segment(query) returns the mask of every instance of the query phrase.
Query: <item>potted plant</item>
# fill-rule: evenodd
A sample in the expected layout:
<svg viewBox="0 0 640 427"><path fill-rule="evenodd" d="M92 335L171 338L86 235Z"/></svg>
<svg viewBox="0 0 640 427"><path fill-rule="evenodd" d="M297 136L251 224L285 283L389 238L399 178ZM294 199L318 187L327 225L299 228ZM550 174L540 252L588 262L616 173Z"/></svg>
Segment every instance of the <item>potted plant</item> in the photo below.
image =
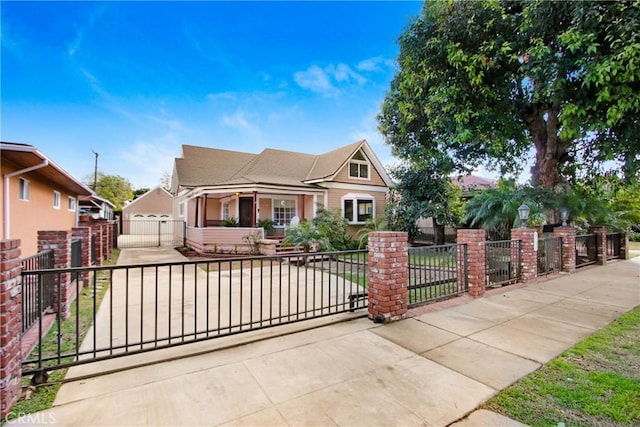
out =
<svg viewBox="0 0 640 427"><path fill-rule="evenodd" d="M269 218L265 218L263 219L259 219L257 222L257 226L263 228L266 236L272 236L275 229L273 220Z"/></svg>

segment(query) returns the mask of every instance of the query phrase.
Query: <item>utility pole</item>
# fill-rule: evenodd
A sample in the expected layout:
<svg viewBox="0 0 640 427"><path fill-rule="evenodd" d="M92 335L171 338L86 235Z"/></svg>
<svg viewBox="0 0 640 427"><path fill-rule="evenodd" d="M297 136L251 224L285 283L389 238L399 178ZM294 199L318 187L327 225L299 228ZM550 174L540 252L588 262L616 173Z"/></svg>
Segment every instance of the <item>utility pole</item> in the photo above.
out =
<svg viewBox="0 0 640 427"><path fill-rule="evenodd" d="M93 190L95 193L97 186L97 180L98 162L98 158L99 154L93 150L92 151L95 155L95 162L94 173Z"/></svg>

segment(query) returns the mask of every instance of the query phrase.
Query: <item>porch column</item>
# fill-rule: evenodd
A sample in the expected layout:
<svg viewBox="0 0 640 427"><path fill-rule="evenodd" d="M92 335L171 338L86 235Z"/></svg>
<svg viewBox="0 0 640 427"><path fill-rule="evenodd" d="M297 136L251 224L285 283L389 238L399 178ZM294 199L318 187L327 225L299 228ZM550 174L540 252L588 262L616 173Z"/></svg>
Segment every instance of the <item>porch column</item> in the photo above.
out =
<svg viewBox="0 0 640 427"><path fill-rule="evenodd" d="M200 202L201 198L198 196L197 198L196 196L196 201L195 205L196 209L195 216L195 226L196 228L201 227L200 206Z"/></svg>
<svg viewBox="0 0 640 427"><path fill-rule="evenodd" d="M202 216L203 216L202 222L202 226L205 227L207 226L207 194L205 194L203 200L203 206L202 210L203 212Z"/></svg>

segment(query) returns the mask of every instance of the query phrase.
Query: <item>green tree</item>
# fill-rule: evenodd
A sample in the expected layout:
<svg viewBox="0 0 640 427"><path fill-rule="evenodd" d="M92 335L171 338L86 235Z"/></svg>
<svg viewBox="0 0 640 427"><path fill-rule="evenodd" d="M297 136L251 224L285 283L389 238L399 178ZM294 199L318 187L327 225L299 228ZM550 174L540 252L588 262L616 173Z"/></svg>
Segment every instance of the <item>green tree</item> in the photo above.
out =
<svg viewBox="0 0 640 427"><path fill-rule="evenodd" d="M344 250L350 247L352 239L348 231L349 224L347 219L344 217L339 209L329 210L322 205L318 204L315 218L313 219L313 223L320 234L324 236L329 246L333 250Z"/></svg>
<svg viewBox="0 0 640 427"><path fill-rule="evenodd" d="M506 174L519 172L529 152L535 150L535 165L532 169L532 183L548 189L563 185L577 176L590 174L606 165L608 160L618 160L624 163L625 178L630 181L636 179L640 162L640 147L638 143L640 108L640 1L600 2L565 1L478 1L438 0L426 2L421 14L400 37L399 71L392 82L378 118L380 129L397 156L411 163L418 158L431 158L443 175L470 170L482 164Z"/></svg>
<svg viewBox="0 0 640 427"><path fill-rule="evenodd" d="M97 178L97 188L94 190L97 195L113 203L116 211L121 211L125 202L133 199L134 195L134 191L132 185L127 179L117 175L109 175L99 172ZM93 187L93 177L89 178L85 178L85 182L90 182Z"/></svg>

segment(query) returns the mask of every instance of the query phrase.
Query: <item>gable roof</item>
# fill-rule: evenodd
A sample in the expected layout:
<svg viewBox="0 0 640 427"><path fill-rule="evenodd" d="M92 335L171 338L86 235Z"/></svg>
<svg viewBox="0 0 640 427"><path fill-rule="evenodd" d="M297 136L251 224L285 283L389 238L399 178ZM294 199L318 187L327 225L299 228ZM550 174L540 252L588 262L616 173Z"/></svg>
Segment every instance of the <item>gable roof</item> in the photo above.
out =
<svg viewBox="0 0 640 427"><path fill-rule="evenodd" d="M344 166L358 150L362 149L380 174L387 185L391 185L391 180L366 141L366 139L320 155L315 155L297 152L272 149L265 149L260 154L255 154L211 148L183 145L183 154L181 158L176 158L174 171L177 182L181 187L189 187L209 185L276 184L277 185L311 187L316 183L332 179ZM175 182L173 192L177 190Z"/></svg>
<svg viewBox="0 0 640 427"><path fill-rule="evenodd" d="M35 168L28 173L41 177L44 180L54 183L66 189L71 193L80 196L88 196L93 194L92 190L76 179L33 146L28 144L9 142L0 142L0 156L5 161L7 160L15 164L22 169Z"/></svg>
<svg viewBox="0 0 640 427"><path fill-rule="evenodd" d="M451 178L452 183L460 187L463 192L467 191L485 189L495 188L497 186L497 182L491 179L478 176L476 175L468 174L466 175L460 175L456 177Z"/></svg>

